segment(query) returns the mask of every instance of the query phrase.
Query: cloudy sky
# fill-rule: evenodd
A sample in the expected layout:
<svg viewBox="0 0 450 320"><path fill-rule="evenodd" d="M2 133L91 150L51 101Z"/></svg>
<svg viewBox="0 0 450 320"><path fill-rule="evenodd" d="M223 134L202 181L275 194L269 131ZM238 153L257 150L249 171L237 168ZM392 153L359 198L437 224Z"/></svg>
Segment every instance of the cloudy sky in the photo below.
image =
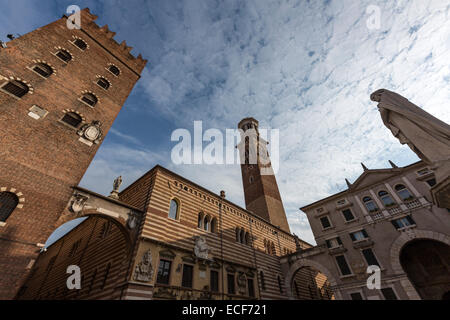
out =
<svg viewBox="0 0 450 320"><path fill-rule="evenodd" d="M369 100L370 93L380 88L396 91L443 121L450 122L450 64L450 2L441 0L369 1L341 0L310 1L270 0L223 1L203 0L188 1L162 0L49 1L0 0L0 39L5 40L6 33L23 34L61 17L70 3L88 8L99 17L97 24L108 24L119 42L125 39L136 55L140 53L149 61L140 81L122 110L82 181L81 186L108 195L115 176L122 175L125 187L156 164L160 164L215 192L226 190L228 199L244 207L244 200L239 165L174 165L171 160L171 150L176 143L170 141L171 133L179 127L193 131L193 120L203 121L203 129L216 128L224 132L226 128L234 128L243 117L252 116L260 121L260 127L280 129L280 168L277 179L292 231L307 241L314 242L306 217L297 208L345 189L345 178L354 181L362 172L361 161L371 168L388 167L388 158L402 166L419 160L408 148L401 145L383 125L375 104Z"/></svg>

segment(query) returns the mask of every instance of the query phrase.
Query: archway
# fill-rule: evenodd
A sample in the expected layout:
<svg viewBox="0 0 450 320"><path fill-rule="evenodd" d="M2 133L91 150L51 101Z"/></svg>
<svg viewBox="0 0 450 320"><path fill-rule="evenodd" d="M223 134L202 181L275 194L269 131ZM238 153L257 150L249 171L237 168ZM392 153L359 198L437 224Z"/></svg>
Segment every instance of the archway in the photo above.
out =
<svg viewBox="0 0 450 320"><path fill-rule="evenodd" d="M410 242L414 240L434 240L450 246L450 236L438 232L426 230L414 229L408 229L399 236L393 243L390 250L391 264L392 270L398 275L405 275L404 279L400 281L406 293L411 300L420 300L421 297L417 291L417 288L413 285L411 281L407 276L405 271L402 266L400 259L400 255L403 248ZM437 298L441 299L442 297Z"/></svg>
<svg viewBox="0 0 450 320"><path fill-rule="evenodd" d="M421 298L427 300L433 300L448 299L450 290L450 246L442 242L429 239L415 239L404 245L400 253L400 262L403 269L414 286Z"/></svg>
<svg viewBox="0 0 450 320"><path fill-rule="evenodd" d="M340 292L333 289L337 285L336 281L328 269L324 267L320 264L314 261L306 259L299 259L290 266L285 278L285 286L287 289L288 298L293 299L313 299L328 300L335 299L339 300L342 299Z"/></svg>
<svg viewBox="0 0 450 320"><path fill-rule="evenodd" d="M25 282L19 291L16 298L22 300L44 300L120 299L122 292L121 286L127 279L127 271L129 267L131 248L129 231L117 220L108 216L92 211L84 215L84 218L69 221L58 228L55 232L60 233L56 238L53 233L49 239L53 237L53 241L48 241L45 249L41 252ZM76 290L68 289L67 280L70 275L66 272L69 266L78 266L81 279L81 288Z"/></svg>
<svg viewBox="0 0 450 320"><path fill-rule="evenodd" d="M294 299L299 300L333 300L335 299L333 291L331 287L330 283L325 275L319 271L309 266L305 266L298 269L294 275L291 284L291 292L293 293Z"/></svg>

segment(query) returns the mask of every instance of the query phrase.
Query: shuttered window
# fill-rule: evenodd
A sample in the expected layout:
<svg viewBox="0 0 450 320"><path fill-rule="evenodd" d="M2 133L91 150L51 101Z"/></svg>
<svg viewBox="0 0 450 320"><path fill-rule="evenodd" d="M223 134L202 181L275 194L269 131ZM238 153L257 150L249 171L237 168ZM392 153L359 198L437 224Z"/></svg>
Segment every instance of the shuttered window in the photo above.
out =
<svg viewBox="0 0 450 320"><path fill-rule="evenodd" d="M120 71L116 66L112 65L109 67L109 71L115 75L118 76L120 75Z"/></svg>
<svg viewBox="0 0 450 320"><path fill-rule="evenodd" d="M82 119L78 114L71 112L65 114L61 121L62 121L67 124L68 124L73 127L77 128L82 121Z"/></svg>
<svg viewBox="0 0 450 320"><path fill-rule="evenodd" d="M110 86L110 84L107 80L103 78L99 78L97 82L97 84L101 87L106 90L108 90Z"/></svg>
<svg viewBox="0 0 450 320"><path fill-rule="evenodd" d="M56 56L65 62L68 62L72 60L72 58L71 54L64 50L59 50L56 54Z"/></svg>
<svg viewBox="0 0 450 320"><path fill-rule="evenodd" d="M210 273L210 283L211 291L214 292L218 292L219 290L219 274L217 271L213 270L211 270Z"/></svg>
<svg viewBox="0 0 450 320"><path fill-rule="evenodd" d="M33 71L46 78L50 77L53 73L53 69L49 66L43 63L40 63L33 66Z"/></svg>
<svg viewBox="0 0 450 320"><path fill-rule="evenodd" d="M23 97L24 96L28 93L29 89L27 85L19 81L13 80L14 81L10 81L2 87L2 91L3 90L19 98Z"/></svg>
<svg viewBox="0 0 450 320"><path fill-rule="evenodd" d="M380 267L379 263L376 258L372 250L372 249L368 248L370 249L366 249L362 250L363 255L366 261L369 266L374 265L378 266Z"/></svg>
<svg viewBox="0 0 450 320"><path fill-rule="evenodd" d="M84 41L80 39L77 39L72 43L76 46L82 50L85 50L87 47L86 41L85 43Z"/></svg>
<svg viewBox="0 0 450 320"><path fill-rule="evenodd" d="M88 93L84 93L81 99L81 100L89 105L93 107L94 106L96 105L98 101L97 97L92 94Z"/></svg>
<svg viewBox="0 0 450 320"><path fill-rule="evenodd" d="M193 284L193 266L189 265L183 265L182 285L182 287L191 288L192 288Z"/></svg>

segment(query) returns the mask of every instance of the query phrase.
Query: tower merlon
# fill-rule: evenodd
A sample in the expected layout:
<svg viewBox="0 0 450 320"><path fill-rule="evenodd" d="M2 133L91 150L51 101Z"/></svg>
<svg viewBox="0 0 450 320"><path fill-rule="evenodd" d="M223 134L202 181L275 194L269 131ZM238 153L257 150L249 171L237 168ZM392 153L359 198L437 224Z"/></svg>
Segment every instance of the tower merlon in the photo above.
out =
<svg viewBox="0 0 450 320"><path fill-rule="evenodd" d="M140 74L147 64L148 60L143 59L142 55L140 54L136 57L131 54L132 47L127 45L126 41L123 41L120 45L113 37L117 34L110 30L108 24L101 27L94 21L98 19L98 16L91 13L90 8L85 8L81 10L81 30L88 34L93 39L99 43L109 51L137 73ZM63 18L69 18L66 14Z"/></svg>

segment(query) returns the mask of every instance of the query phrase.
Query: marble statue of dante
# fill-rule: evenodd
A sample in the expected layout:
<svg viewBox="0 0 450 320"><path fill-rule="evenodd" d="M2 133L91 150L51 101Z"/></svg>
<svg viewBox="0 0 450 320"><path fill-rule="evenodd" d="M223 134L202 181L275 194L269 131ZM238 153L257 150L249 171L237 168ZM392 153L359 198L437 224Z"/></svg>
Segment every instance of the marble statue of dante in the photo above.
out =
<svg viewBox="0 0 450 320"><path fill-rule="evenodd" d="M400 143L406 144L426 163L436 168L450 167L450 126L444 122L436 118L397 93L385 89L381 89L372 93L370 97L372 101L378 102L378 107L383 121L386 127L390 129L394 136L399 139ZM448 173L448 170L443 170Z"/></svg>
<svg viewBox="0 0 450 320"><path fill-rule="evenodd" d="M120 176L114 180L113 189L113 191L119 191L119 189L122 183L122 177Z"/></svg>

